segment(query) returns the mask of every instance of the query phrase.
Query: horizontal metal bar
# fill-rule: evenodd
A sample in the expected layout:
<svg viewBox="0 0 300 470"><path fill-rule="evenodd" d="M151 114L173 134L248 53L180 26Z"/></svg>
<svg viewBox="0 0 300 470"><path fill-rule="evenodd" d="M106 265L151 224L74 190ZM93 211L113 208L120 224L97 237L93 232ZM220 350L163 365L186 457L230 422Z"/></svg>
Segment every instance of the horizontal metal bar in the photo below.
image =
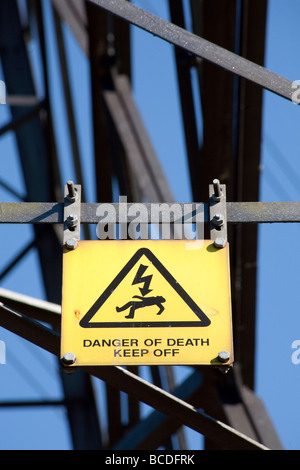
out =
<svg viewBox="0 0 300 470"><path fill-rule="evenodd" d="M291 100L294 90L291 81L276 74L252 62L229 51L198 36L182 28L158 17L124 0L88 0L89 2L99 6L107 11L116 15L136 26L177 46L194 55L209 61L235 74L259 85L287 99Z"/></svg>
<svg viewBox="0 0 300 470"><path fill-rule="evenodd" d="M63 223L63 211L64 207L63 203L38 203L25 202L23 203L0 203L0 223L21 224L34 224L53 223L51 224Z"/></svg>
<svg viewBox="0 0 300 470"><path fill-rule="evenodd" d="M231 202L227 203L227 222L234 223L289 223L300 222L300 202L296 201L297 202Z"/></svg>
<svg viewBox="0 0 300 470"><path fill-rule="evenodd" d="M104 366L100 367L84 367L84 371L106 382L112 386L130 395L134 396L139 400L167 415L187 426L219 443L222 448L234 449L257 450L268 450L268 448L257 442L251 439L222 422L213 418L202 411L199 411L189 404L143 379L127 370L117 366ZM15 312L0 302L0 326L1 326L38 346L59 357L60 353L60 336L52 330Z"/></svg>
<svg viewBox="0 0 300 470"><path fill-rule="evenodd" d="M110 223L129 223L134 221L144 223L159 223L163 221L173 223L193 223L202 221L209 222L209 203L156 203L152 204L132 203L125 204L113 203L81 203L81 223L85 224ZM227 216L227 223L300 223L300 202L226 202ZM0 203L0 223L17 224L63 224L63 203L25 203ZM137 212L142 208L142 212ZM183 217L178 217L179 213Z"/></svg>

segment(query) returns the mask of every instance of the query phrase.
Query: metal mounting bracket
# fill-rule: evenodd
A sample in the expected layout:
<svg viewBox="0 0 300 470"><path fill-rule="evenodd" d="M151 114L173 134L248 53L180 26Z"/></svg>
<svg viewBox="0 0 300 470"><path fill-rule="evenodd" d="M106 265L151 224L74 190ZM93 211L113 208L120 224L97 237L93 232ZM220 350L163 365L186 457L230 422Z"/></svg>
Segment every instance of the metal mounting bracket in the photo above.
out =
<svg viewBox="0 0 300 470"><path fill-rule="evenodd" d="M64 216L63 239L63 244L67 246L70 249L74 249L77 245L77 241L80 240L81 209L81 185L74 185L72 181L68 181L64 189Z"/></svg>
<svg viewBox="0 0 300 470"><path fill-rule="evenodd" d="M226 185L221 185L218 179L214 179L212 185L209 185L209 208L210 230L210 238L215 241L215 245L220 248L221 248L226 244L227 240L227 221L226 198Z"/></svg>

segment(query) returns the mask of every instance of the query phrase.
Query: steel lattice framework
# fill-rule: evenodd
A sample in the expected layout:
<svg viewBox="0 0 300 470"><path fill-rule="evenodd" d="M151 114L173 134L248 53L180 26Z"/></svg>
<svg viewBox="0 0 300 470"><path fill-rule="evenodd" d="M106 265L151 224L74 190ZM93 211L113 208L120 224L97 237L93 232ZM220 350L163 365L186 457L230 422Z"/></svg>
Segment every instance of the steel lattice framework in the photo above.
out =
<svg viewBox="0 0 300 470"><path fill-rule="evenodd" d="M211 219L209 186L218 177L227 193L227 230L232 252L231 266L234 339L236 362L228 374L198 366L184 382L176 385L172 367L150 367L151 381L146 381L140 376L138 367L91 367L69 375L61 370L60 377L74 449L142 449L173 448L172 436L176 435L179 449L187 449L182 424L205 436L205 449L280 449L281 445L263 405L254 392L255 325L257 222L299 222L299 203L258 203L258 191L261 126L262 88L291 100L292 82L264 68L264 43L267 0L242 0L238 16L236 1L189 0L193 31L187 31L182 0L169 0L170 23L124 0L52 0L57 43L73 159L78 185L82 182L83 157L79 151L62 24L67 24L90 63L96 197L97 204L86 201L82 184L81 222L85 238L89 238L89 226L98 222L96 209L100 202L113 202L113 182L117 181L120 194L128 197L128 204L140 201L172 203L173 196L135 103L131 87L131 54L129 25L133 24L173 45L193 201L203 201L206 227L209 235ZM59 357L61 285L61 254L64 207L59 164L64 157L58 153L49 90L50 63L47 51L47 37L42 0L32 0L25 3L36 25L45 94L42 100L37 98L22 24L16 0L0 0L0 56L12 119L0 132L1 137L11 130L15 134L26 190L26 203L0 203L0 222L8 224L33 224L34 240L18 253L9 266L2 267L2 279L33 246L38 251L47 301L29 298L1 289L0 294L0 325ZM191 68L196 70L198 91L202 101L203 145L199 145L197 134L196 103L192 87ZM106 390L107 416L99 418L93 387L92 376L101 379ZM128 425L123 427L121 415L121 391L127 394ZM155 409L147 418L141 419L139 401ZM219 103L211 112L212 101ZM236 41L237 30L240 40Z"/></svg>

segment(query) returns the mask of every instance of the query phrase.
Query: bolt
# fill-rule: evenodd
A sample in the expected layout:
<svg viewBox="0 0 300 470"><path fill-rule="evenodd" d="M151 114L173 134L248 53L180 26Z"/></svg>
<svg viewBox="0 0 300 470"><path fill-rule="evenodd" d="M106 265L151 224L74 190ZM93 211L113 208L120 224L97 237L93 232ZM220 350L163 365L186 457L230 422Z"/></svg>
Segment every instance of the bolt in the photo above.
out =
<svg viewBox="0 0 300 470"><path fill-rule="evenodd" d="M226 240L223 238L216 238L214 241L214 246L217 248L224 248L226 244Z"/></svg>
<svg viewBox="0 0 300 470"><path fill-rule="evenodd" d="M78 195L76 189L75 189L73 181L69 180L67 183L68 190L68 194L67 197L70 202L75 202L78 197Z"/></svg>
<svg viewBox="0 0 300 470"><path fill-rule="evenodd" d="M218 179L214 179L213 182L214 192L213 199L217 202L219 202L221 200L222 194L220 185L220 181Z"/></svg>
<svg viewBox="0 0 300 470"><path fill-rule="evenodd" d="M218 360L223 363L225 363L229 361L230 357L230 353L227 351L220 351L218 354Z"/></svg>
<svg viewBox="0 0 300 470"><path fill-rule="evenodd" d="M224 224L224 220L222 215L220 214L215 214L213 218L213 223L216 227L220 227Z"/></svg>
<svg viewBox="0 0 300 470"><path fill-rule="evenodd" d="M74 238L70 238L72 239L67 240L65 245L67 249L72 250L76 249L77 247L77 240Z"/></svg>
<svg viewBox="0 0 300 470"><path fill-rule="evenodd" d="M74 353L70 352L66 353L65 353L62 359L62 363L65 365L71 365L75 363L76 359L76 357Z"/></svg>
<svg viewBox="0 0 300 470"><path fill-rule="evenodd" d="M71 214L70 214L67 219L67 225L69 228L70 229L75 229L75 228L78 223L78 219L77 215Z"/></svg>

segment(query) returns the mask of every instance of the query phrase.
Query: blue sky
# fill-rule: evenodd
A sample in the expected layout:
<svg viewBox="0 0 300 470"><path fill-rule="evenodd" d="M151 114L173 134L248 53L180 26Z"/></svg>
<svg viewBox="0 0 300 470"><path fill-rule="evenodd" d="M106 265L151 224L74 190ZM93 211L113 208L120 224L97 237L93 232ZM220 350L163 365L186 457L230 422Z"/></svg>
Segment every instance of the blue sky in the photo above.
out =
<svg viewBox="0 0 300 470"><path fill-rule="evenodd" d="M259 239L258 291L257 314L257 348L256 373L257 393L263 400L285 448L300 449L299 435L297 429L300 412L298 403L300 367L291 362L291 356L294 351L291 347L293 341L299 339L299 272L300 250L296 242L300 235L299 224L268 224L260 227ZM297 106L265 91L264 95L261 184L260 199L264 201L299 201L300 164L297 137L299 126L299 110ZM299 15L299 2L294 0L286 2L271 0L269 8L269 21L267 31L266 67L291 80L297 80L300 72L296 57L298 31L297 22Z"/></svg>
<svg viewBox="0 0 300 470"><path fill-rule="evenodd" d="M298 267L300 262L299 224L267 224L259 227L257 323L256 392L263 401L286 449L300 449L298 426L300 415L298 403L300 366L292 363L292 342L300 338L299 317L300 296ZM180 117L180 105L177 92L172 49L168 44L134 27L133 38L134 93L140 111L177 201L189 202L191 198ZM300 162L298 140L300 123L298 106L266 91L264 98L260 201L299 201ZM0 339L6 343L6 365L0 365L0 400L60 399L62 395L55 359L47 353L10 333L0 327ZM0 409L0 449L12 449L71 448L64 408L9 409ZM298 53L300 3L296 0L270 0L267 33L266 67L291 80L300 80ZM73 94L77 118L77 125L80 148L84 159L84 182L88 201L95 202L91 111L88 62L67 28L64 29L68 50L68 64L72 73ZM52 39L48 44L48 52L52 67L50 90L53 101L59 154L64 156L61 166L62 185L69 179L75 179L69 142L65 138L67 131L65 116L61 105L63 97L56 65L57 55ZM33 250L1 283L1 287L39 298L44 298L44 290L40 280L41 274L36 254ZM17 193L24 194L24 184L13 135L8 133L0 139L1 155L0 159L1 179L13 187ZM4 225L0 229L1 252L1 266L5 266L32 238L32 227ZM168 19L166 0L139 0L134 3ZM39 84L38 52L34 37L29 50ZM10 116L6 105L0 105L0 126L9 121ZM11 202L19 200L0 186L0 200ZM45 11L47 18L47 34L52 37L51 14L47 0ZM193 449L202 441L191 432ZM97 393L100 409L105 406L101 393ZM101 391L101 383L95 382L97 392Z"/></svg>

